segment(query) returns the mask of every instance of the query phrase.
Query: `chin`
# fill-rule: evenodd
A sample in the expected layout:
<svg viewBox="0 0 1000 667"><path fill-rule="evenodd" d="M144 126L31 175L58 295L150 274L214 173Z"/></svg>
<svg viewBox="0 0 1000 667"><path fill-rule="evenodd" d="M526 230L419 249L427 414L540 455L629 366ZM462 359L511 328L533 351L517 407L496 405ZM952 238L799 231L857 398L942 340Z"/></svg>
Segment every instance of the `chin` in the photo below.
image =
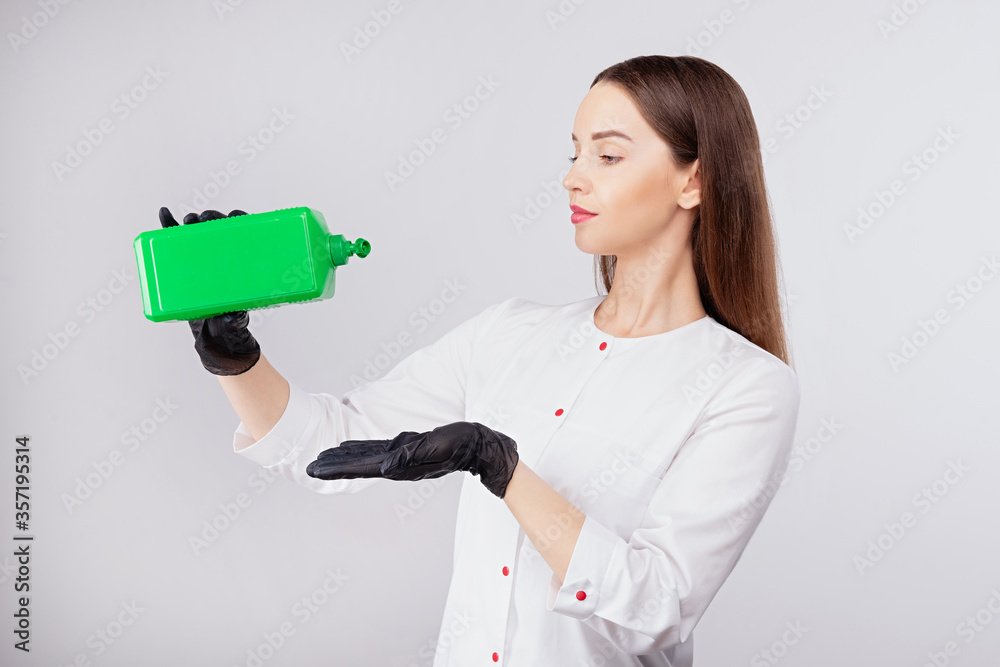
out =
<svg viewBox="0 0 1000 667"><path fill-rule="evenodd" d="M616 254L612 244L604 240L599 238L591 231L582 229L577 225L574 241L577 247L582 252L593 255L611 255Z"/></svg>

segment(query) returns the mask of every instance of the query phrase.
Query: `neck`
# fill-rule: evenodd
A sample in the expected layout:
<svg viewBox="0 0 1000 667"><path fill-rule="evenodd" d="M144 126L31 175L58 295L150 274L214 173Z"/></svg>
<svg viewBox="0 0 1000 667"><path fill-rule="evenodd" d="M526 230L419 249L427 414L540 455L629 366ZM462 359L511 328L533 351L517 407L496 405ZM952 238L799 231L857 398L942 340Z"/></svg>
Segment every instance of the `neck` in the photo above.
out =
<svg viewBox="0 0 1000 667"><path fill-rule="evenodd" d="M618 256L611 290L594 314L595 324L599 329L617 337L639 337L667 332L703 318L706 314L699 293L690 244L686 244L680 251L650 246L635 254Z"/></svg>

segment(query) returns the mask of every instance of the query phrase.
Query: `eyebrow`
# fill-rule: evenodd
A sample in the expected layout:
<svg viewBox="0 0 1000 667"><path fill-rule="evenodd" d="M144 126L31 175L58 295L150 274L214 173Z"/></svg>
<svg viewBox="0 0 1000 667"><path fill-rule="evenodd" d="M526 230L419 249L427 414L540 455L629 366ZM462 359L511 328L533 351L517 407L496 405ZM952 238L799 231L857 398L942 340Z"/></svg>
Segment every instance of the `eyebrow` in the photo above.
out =
<svg viewBox="0 0 1000 667"><path fill-rule="evenodd" d="M632 142L633 140L623 133L617 130L606 130L604 131L596 132L591 135L591 139L596 141L596 140L608 137L620 137ZM573 141L577 141L576 135L572 133L571 137Z"/></svg>

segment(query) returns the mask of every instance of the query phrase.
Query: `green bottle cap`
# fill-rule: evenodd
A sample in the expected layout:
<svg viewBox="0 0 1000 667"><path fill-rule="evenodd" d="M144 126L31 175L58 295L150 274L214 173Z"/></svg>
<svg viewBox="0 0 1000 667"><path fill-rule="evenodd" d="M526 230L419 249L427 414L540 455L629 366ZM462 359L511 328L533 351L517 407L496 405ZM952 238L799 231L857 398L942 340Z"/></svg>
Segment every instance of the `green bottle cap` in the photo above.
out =
<svg viewBox="0 0 1000 667"><path fill-rule="evenodd" d="M331 259L334 265L339 266L346 264L349 257L353 255L363 258L367 256L371 250L371 245L369 241L359 237L356 241L352 242L346 240L343 235L330 235L329 243Z"/></svg>

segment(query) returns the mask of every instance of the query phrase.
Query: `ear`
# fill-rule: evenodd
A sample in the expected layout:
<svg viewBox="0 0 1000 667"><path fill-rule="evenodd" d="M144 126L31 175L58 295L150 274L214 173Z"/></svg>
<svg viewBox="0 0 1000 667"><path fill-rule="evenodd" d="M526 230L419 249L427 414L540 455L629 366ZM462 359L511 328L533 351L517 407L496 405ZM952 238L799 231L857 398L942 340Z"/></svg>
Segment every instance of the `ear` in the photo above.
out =
<svg viewBox="0 0 1000 667"><path fill-rule="evenodd" d="M701 184L700 158L696 158L692 163L681 172L681 178L684 185L678 198L678 205L683 208L687 209L691 209L700 204Z"/></svg>

